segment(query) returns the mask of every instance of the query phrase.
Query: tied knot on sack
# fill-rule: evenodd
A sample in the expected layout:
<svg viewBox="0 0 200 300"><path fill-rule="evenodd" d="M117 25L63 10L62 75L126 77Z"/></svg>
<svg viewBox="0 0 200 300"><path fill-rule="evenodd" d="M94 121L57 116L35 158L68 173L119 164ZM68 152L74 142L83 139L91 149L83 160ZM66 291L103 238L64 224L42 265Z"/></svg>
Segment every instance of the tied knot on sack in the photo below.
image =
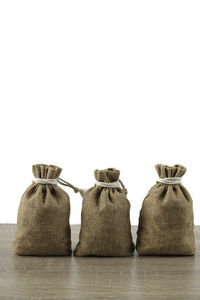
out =
<svg viewBox="0 0 200 300"><path fill-rule="evenodd" d="M60 175L62 170L61 168L54 165L50 165L39 164L32 166L32 169L34 176L33 182L46 185L46 184L55 185L61 184L61 185L69 187L74 190L75 193L80 193L82 197L84 197L86 190L82 189L79 189L79 188L60 178L59 175Z"/></svg>
<svg viewBox="0 0 200 300"><path fill-rule="evenodd" d="M123 189L126 195L127 195L128 192L123 183L119 178L120 174L120 171L114 168L107 168L109 169L101 170L95 170L94 173L96 180L96 181L95 185L107 188L119 188Z"/></svg>
<svg viewBox="0 0 200 300"><path fill-rule="evenodd" d="M32 180L36 183L41 184L47 184L56 185L61 184L61 185L69 187L74 190L75 193L80 193L82 197L84 197L86 190L82 189L80 189L74 186L68 182L64 180L59 177L60 178L53 179L39 178L35 178Z"/></svg>
<svg viewBox="0 0 200 300"><path fill-rule="evenodd" d="M181 184L182 178L186 171L186 169L184 166L180 165L169 166L161 164L157 164L155 167L159 177L158 182L169 185Z"/></svg>
<svg viewBox="0 0 200 300"><path fill-rule="evenodd" d="M69 187L73 189L75 193L78 193L78 191L83 198L84 196L86 192L86 191L85 189L81 189L74 186L68 182L67 182L64 180L60 178L58 178L58 183L60 183L62 185Z"/></svg>

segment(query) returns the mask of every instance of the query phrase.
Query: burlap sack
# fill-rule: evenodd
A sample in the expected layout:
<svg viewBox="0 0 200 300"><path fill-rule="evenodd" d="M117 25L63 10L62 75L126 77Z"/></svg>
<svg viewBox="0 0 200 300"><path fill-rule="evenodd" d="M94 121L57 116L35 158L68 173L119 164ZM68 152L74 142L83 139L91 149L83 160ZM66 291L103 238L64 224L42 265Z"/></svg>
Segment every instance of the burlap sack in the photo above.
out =
<svg viewBox="0 0 200 300"><path fill-rule="evenodd" d="M27 189L23 195L19 206L17 222L17 227L13 245L14 252L19 255L71 255L71 237L69 221L70 207L69 197L67 193L58 186L54 184L44 184L33 182ZM57 179L63 169L53 165L47 165L39 164L33 166L32 169L33 173L36 178L47 179Z"/></svg>
<svg viewBox="0 0 200 300"><path fill-rule="evenodd" d="M195 255L194 225L193 220L193 203L190 194L182 184L168 184L160 182L157 182L150 190L143 202L142 208L140 212L139 223L137 235L136 249L140 255ZM176 165L172 167L158 164L155 167L161 180L164 178L174 181L174 177L181 177L186 173L186 168L180 165Z"/></svg>
<svg viewBox="0 0 200 300"><path fill-rule="evenodd" d="M129 256L133 255L134 247L132 240L130 220L130 204L126 197L126 190L117 186L113 188L100 186L96 185L88 190L85 195L83 200L81 220L81 229L78 243L74 252L74 255L79 256ZM119 180L120 172L115 169L111 168L104 170L95 170L94 174L97 181L105 183L117 182Z"/></svg>

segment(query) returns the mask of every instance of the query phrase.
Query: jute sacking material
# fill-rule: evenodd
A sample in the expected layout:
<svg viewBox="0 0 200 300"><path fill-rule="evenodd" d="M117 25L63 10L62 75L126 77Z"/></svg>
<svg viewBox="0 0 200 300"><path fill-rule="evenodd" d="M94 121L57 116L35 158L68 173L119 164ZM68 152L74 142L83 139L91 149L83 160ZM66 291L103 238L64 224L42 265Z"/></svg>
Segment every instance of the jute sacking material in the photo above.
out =
<svg viewBox="0 0 200 300"><path fill-rule="evenodd" d="M180 165L175 165L171 167L159 164L155 166L161 182L159 181L151 188L143 202L141 211L140 212L139 223L137 235L136 249L140 255L195 255L194 225L193 220L193 204L191 196L184 186L180 183L181 177L186 173L186 168Z"/></svg>
<svg viewBox="0 0 200 300"><path fill-rule="evenodd" d="M132 240L130 220L130 204L126 196L126 190L119 180L120 172L114 168L110 168L105 170L96 170L93 172L98 183L87 191L83 199L81 222L81 229L78 243L74 252L75 256L129 256L133 255L134 247ZM119 181L122 186L119 188ZM105 186L106 182L109 184Z"/></svg>
<svg viewBox="0 0 200 300"><path fill-rule="evenodd" d="M71 235L69 222L70 208L70 203L68 194L56 184L58 182L62 184L73 188L75 192L80 191L76 188L63 180L63 184L60 179L58 179L62 169L53 165L38 164L33 166L32 169L34 175L37 179L26 190L22 197L18 211L17 227L13 245L14 252L19 255L71 255Z"/></svg>

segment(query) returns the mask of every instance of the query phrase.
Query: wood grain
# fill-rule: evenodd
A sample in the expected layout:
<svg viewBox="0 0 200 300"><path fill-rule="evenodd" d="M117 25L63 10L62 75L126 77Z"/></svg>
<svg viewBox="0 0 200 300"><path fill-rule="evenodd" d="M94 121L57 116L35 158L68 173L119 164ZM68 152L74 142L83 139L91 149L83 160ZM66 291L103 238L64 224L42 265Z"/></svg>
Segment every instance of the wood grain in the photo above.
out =
<svg viewBox="0 0 200 300"><path fill-rule="evenodd" d="M195 227L197 254L193 257L140 257L136 255L132 257L121 258L55 257L20 257L13 254L11 247L16 225L0 225L0 299L3 300L70 300L90 299L143 300L161 300L178 300L186 300L200 299L200 226ZM73 249L78 241L79 226L75 224L72 228ZM132 229L134 241L136 237L135 233L137 227L133 225Z"/></svg>

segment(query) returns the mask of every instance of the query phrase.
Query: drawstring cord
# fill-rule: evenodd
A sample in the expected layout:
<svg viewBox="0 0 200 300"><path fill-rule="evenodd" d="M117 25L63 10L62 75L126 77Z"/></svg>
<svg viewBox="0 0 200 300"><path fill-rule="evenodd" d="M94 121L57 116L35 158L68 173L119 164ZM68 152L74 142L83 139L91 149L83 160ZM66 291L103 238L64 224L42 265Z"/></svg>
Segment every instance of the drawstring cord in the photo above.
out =
<svg viewBox="0 0 200 300"><path fill-rule="evenodd" d="M108 188L121 188L125 193L127 196L127 192L128 193L126 188L125 187L125 186L121 180L117 180L119 181L110 182L106 182L96 181L95 185L98 186Z"/></svg>
<svg viewBox="0 0 200 300"><path fill-rule="evenodd" d="M77 187L64 180L60 178L54 179L53 179L35 178L34 177L34 181L35 183L44 184L53 184L57 185L58 183L62 185L70 188L74 190L75 193L77 193L79 192L82 197L84 197L87 190L77 188ZM101 182L97 181L96 184L98 186L106 187L110 187L110 188L114 187L122 188L126 195L128 193L126 188L122 181L119 178L119 180L115 182L111 182L107 183L108 182ZM121 184L121 187L120 186Z"/></svg>
<svg viewBox="0 0 200 300"><path fill-rule="evenodd" d="M78 193L79 192L83 198L85 194L85 190L84 189L80 189L74 186L68 182L60 178L58 178L57 181L59 183L64 186L65 186L69 187L73 189L75 193Z"/></svg>
<svg viewBox="0 0 200 300"><path fill-rule="evenodd" d="M35 178L34 177L33 182L40 184L48 184L57 185L58 183L64 186L65 186L69 187L73 189L75 193L80 193L82 197L84 197L86 190L82 189L80 189L74 186L68 182L67 182L64 180L60 178L51 179L41 178Z"/></svg>
<svg viewBox="0 0 200 300"><path fill-rule="evenodd" d="M125 186L121 180L119 178L119 181L126 195L128 194L128 192Z"/></svg>

